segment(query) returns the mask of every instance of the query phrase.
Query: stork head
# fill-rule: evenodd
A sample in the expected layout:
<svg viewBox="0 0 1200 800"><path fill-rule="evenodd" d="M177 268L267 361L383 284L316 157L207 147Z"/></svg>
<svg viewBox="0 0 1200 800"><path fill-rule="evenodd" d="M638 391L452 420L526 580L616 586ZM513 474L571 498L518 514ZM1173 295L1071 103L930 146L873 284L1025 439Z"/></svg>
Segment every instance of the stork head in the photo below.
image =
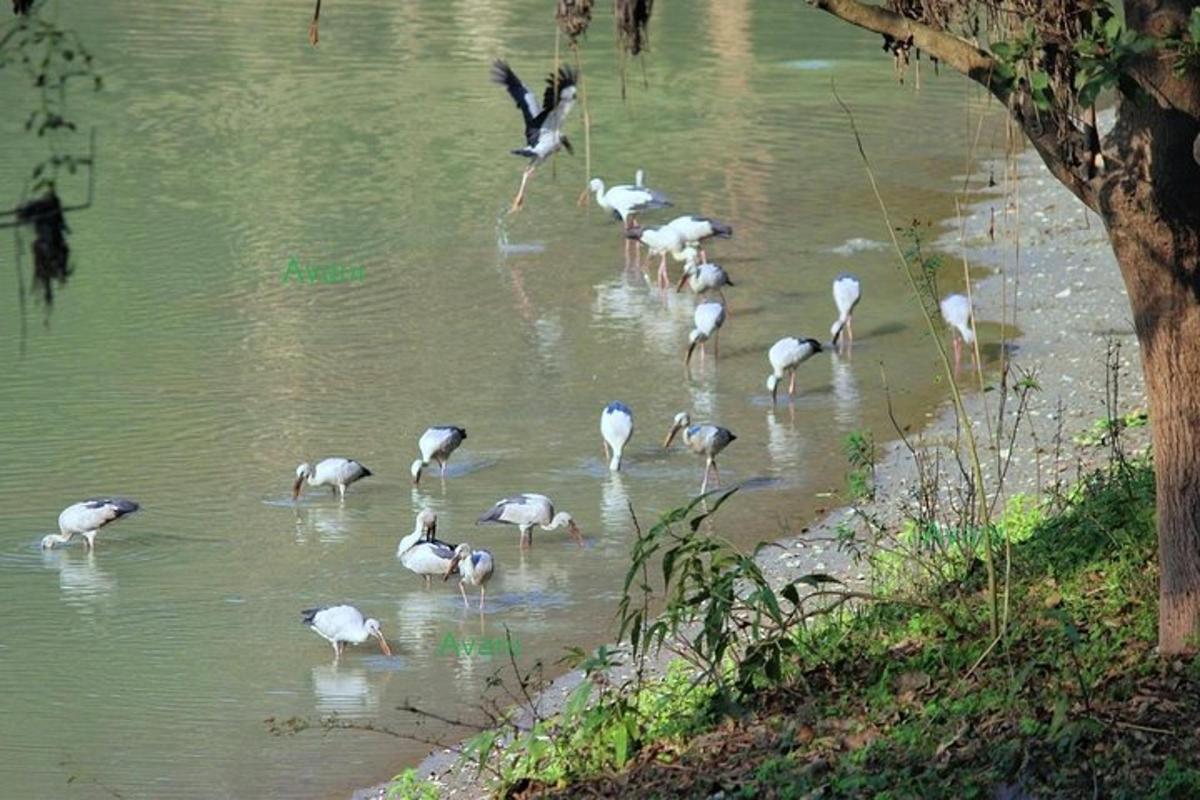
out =
<svg viewBox="0 0 1200 800"><path fill-rule="evenodd" d="M768 377L766 384L767 388L771 395L773 405L776 403L777 391L780 379L777 375L773 374Z"/></svg>
<svg viewBox="0 0 1200 800"><path fill-rule="evenodd" d="M465 559L469 564L472 554L472 549L469 544L464 542L458 545L455 549L452 557L443 576L443 581L448 580L451 575L458 571L458 567Z"/></svg>
<svg viewBox="0 0 1200 800"><path fill-rule="evenodd" d="M689 245L677 253L676 260L684 260L686 272L688 266L694 267L699 261L699 252L696 247Z"/></svg>
<svg viewBox="0 0 1200 800"><path fill-rule="evenodd" d="M598 195L602 195L605 190L605 185L602 179L596 178L592 178L589 182L588 186L590 191L597 193Z"/></svg>
<svg viewBox="0 0 1200 800"><path fill-rule="evenodd" d="M572 516L567 511L561 511L556 514L549 527L556 529L560 527L566 527L568 532L580 547L584 546L581 532Z"/></svg>
<svg viewBox="0 0 1200 800"><path fill-rule="evenodd" d="M679 431L685 429L690 423L690 415L685 411L675 415L672 426L663 444L664 449L668 448Z"/></svg>
<svg viewBox="0 0 1200 800"><path fill-rule="evenodd" d="M296 478L293 485L293 501L297 500L301 493L305 479L313 475L313 471L311 465L306 462L299 465L296 469Z"/></svg>
<svg viewBox="0 0 1200 800"><path fill-rule="evenodd" d="M364 627L370 635L377 639L380 645L381 651L387 656L391 656L392 653L382 633L380 623L374 618L365 619Z"/></svg>
<svg viewBox="0 0 1200 800"><path fill-rule="evenodd" d="M415 530L421 532L426 540L430 540L434 538L436 534L438 516L432 509L424 508L417 514Z"/></svg>
<svg viewBox="0 0 1200 800"><path fill-rule="evenodd" d="M412 476L414 486L418 484L423 470L424 462L418 458L412 464L410 469Z"/></svg>

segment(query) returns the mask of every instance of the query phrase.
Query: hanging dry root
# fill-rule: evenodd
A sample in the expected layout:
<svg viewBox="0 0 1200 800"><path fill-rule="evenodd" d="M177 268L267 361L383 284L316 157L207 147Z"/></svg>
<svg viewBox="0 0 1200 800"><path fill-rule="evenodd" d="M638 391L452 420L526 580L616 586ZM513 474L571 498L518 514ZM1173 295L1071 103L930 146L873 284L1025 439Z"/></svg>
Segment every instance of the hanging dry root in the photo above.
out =
<svg viewBox="0 0 1200 800"><path fill-rule="evenodd" d="M618 41L623 50L631 56L639 55L648 45L648 37L647 30L653 4L653 0L614 0L614 14L616 22Z"/></svg>
<svg viewBox="0 0 1200 800"><path fill-rule="evenodd" d="M593 0L557 0L556 20L562 33L567 36L572 45L576 44L578 38L585 34L591 20Z"/></svg>
<svg viewBox="0 0 1200 800"><path fill-rule="evenodd" d="M69 261L70 250L65 235L69 230L65 220L61 203L52 188L44 197L30 201L17 209L18 222L32 225L36 234L32 249L34 260L33 285L41 289L46 306L53 305L53 282L64 284L71 273Z"/></svg>
<svg viewBox="0 0 1200 800"><path fill-rule="evenodd" d="M311 45L316 46L319 41L319 17L321 5L321 0L316 0L316 4L313 17L308 32L308 37Z"/></svg>
<svg viewBox="0 0 1200 800"><path fill-rule="evenodd" d="M13 0L13 12L17 15L29 15L31 9L33 4L34 0Z"/></svg>

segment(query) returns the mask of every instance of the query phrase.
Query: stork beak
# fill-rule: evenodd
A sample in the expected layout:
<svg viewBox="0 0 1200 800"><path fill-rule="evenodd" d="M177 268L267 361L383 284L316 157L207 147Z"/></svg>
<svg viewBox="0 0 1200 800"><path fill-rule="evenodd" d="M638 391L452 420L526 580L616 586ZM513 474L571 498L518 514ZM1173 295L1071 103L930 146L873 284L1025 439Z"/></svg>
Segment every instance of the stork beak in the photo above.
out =
<svg viewBox="0 0 1200 800"><path fill-rule="evenodd" d="M700 340L698 339L690 342L685 358L685 368L688 368L690 365L690 360L697 345Z"/></svg>
<svg viewBox="0 0 1200 800"><path fill-rule="evenodd" d="M382 652L387 656L391 656L392 653L382 633L375 635L379 642Z"/></svg>
<svg viewBox="0 0 1200 800"><path fill-rule="evenodd" d="M678 292L682 291L682 289L688 277L688 273L686 267L677 285L676 290Z"/></svg>
<svg viewBox="0 0 1200 800"><path fill-rule="evenodd" d="M777 401L778 385L777 381L772 389L771 393L772 405L775 406Z"/></svg>
<svg viewBox="0 0 1200 800"><path fill-rule="evenodd" d="M455 554L452 558L443 577L443 581L448 580L455 571L461 559L459 555Z"/></svg>
<svg viewBox="0 0 1200 800"><path fill-rule="evenodd" d="M578 527L573 521L568 526L568 532L572 535L579 546L584 548L584 543L581 532Z"/></svg>
<svg viewBox="0 0 1200 800"><path fill-rule="evenodd" d="M304 480L304 476L298 476L293 484L292 495L293 501L296 501L301 494Z"/></svg>
<svg viewBox="0 0 1200 800"><path fill-rule="evenodd" d="M679 424L673 425L666 438L663 445L663 449L667 449L680 429Z"/></svg>

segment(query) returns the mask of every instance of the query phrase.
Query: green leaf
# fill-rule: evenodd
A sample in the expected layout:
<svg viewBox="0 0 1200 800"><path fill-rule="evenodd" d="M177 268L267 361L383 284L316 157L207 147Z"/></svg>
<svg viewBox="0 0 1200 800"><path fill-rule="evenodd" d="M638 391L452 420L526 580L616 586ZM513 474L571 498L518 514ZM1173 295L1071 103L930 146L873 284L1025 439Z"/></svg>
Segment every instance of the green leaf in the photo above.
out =
<svg viewBox="0 0 1200 800"><path fill-rule="evenodd" d="M1104 23L1104 35L1107 40L1114 41L1118 39L1122 30L1121 21L1117 16L1112 16Z"/></svg>
<svg viewBox="0 0 1200 800"><path fill-rule="evenodd" d="M1039 70L1031 73L1029 77L1031 88L1036 92L1048 89L1050 85L1050 75L1044 71Z"/></svg>
<svg viewBox="0 0 1200 800"><path fill-rule="evenodd" d="M993 54L1002 61L1011 61L1013 57L1015 49L1012 43L1004 41L991 43L990 49Z"/></svg>
<svg viewBox="0 0 1200 800"><path fill-rule="evenodd" d="M1200 6L1192 9L1189 20L1189 34L1193 43L1200 44Z"/></svg>
<svg viewBox="0 0 1200 800"><path fill-rule="evenodd" d="M622 720L622 723L614 727L611 734L613 742L615 759L617 767L620 768L624 766L627 760L628 755L629 735L627 727Z"/></svg>
<svg viewBox="0 0 1200 800"><path fill-rule="evenodd" d="M726 491L715 501L709 510L693 518L689 523L692 531L696 532L703 520L715 513L726 500L739 490L740 487L734 487ZM715 490L702 496L702 498L706 498L720 490Z"/></svg>
<svg viewBox="0 0 1200 800"><path fill-rule="evenodd" d="M593 687L592 681L585 679L572 691L564 705L563 713L565 717L570 718L576 717L585 709L590 698Z"/></svg>

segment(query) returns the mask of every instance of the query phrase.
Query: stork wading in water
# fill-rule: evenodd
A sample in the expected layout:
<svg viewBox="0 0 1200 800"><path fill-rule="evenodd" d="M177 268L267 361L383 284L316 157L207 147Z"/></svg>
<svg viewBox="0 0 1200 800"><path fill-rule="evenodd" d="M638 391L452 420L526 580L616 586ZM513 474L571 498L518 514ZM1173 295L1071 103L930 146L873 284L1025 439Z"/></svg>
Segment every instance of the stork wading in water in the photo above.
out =
<svg viewBox="0 0 1200 800"><path fill-rule="evenodd" d="M817 340L809 338L803 339L796 337L784 337L776 342L768 351L768 359L772 368L772 373L767 380L767 389L771 393L772 405L776 404L778 387L785 374L790 374L788 392L789 400L794 396L796 371L798 366L816 354L822 352L822 346Z"/></svg>
<svg viewBox="0 0 1200 800"><path fill-rule="evenodd" d="M698 295L716 291L724 304L726 299L723 291L723 287L731 287L735 285L724 268L714 263L708 262L699 262L690 258L685 264L684 270L677 287L677 291L682 291L685 282L693 293Z"/></svg>
<svg viewBox="0 0 1200 800"><path fill-rule="evenodd" d="M40 546L44 549L52 548L57 544L66 544L77 534L82 535L88 549L93 549L95 538L101 528L127 515L139 510L139 504L130 500L118 498L98 498L72 504L61 512L58 519L59 533L43 536Z"/></svg>
<svg viewBox="0 0 1200 800"><path fill-rule="evenodd" d="M726 239L733 237L733 228L729 225L711 218L694 215L683 215L668 222L667 226L677 231L683 239L686 245L699 248L701 261L707 261L707 255L702 244L707 240L714 237Z"/></svg>
<svg viewBox="0 0 1200 800"><path fill-rule="evenodd" d="M560 129L576 98L576 77L571 67L562 67L558 73L549 76L541 105L532 91L524 85L504 60L498 60L493 64L491 74L494 82L503 85L516 104L523 116L526 145L510 152L529 159L519 189L509 213L519 210L523 205L527 183L533 172L553 154L563 148L573 155L572 145Z"/></svg>
<svg viewBox="0 0 1200 800"><path fill-rule="evenodd" d="M618 219L622 221L627 230L635 221L635 216L641 212L669 207L673 205L665 195L642 185L644 174L642 170L637 170L635 185L616 185L606 188L604 181L599 178L592 178L589 183L589 190L594 192L597 205L603 209L610 212Z"/></svg>
<svg viewBox="0 0 1200 800"><path fill-rule="evenodd" d="M417 516L413 532L402 538L397 548L397 557L403 566L416 574L424 577L427 589L431 584L433 576L442 576L448 572L456 546L436 539L437 515L430 509L423 509Z"/></svg>
<svg viewBox="0 0 1200 800"><path fill-rule="evenodd" d="M719 331L725 320L726 314L724 305L715 301L707 301L697 305L693 314L695 328L689 333L689 344L685 358L685 370L689 368L691 356L698 345L700 347L702 361L704 356L704 343L712 337L714 344L714 359L719 356Z"/></svg>
<svg viewBox="0 0 1200 800"><path fill-rule="evenodd" d="M494 571L495 562L491 552L485 549L474 550L469 543L462 543L456 547L451 561L442 579L447 581L456 569L460 577L459 586L464 602L464 607L469 609L469 603L465 589L466 584L480 588L479 611L483 612L486 585Z"/></svg>
<svg viewBox="0 0 1200 800"><path fill-rule="evenodd" d="M330 486L332 492L344 501L346 488L353 483L374 473L356 460L338 457L322 459L315 467L306 462L299 465L296 469L296 479L293 485L293 501L298 500L306 481L309 486Z"/></svg>
<svg viewBox="0 0 1200 800"><path fill-rule="evenodd" d="M687 412L680 412L675 416L673 424L663 444L664 449L669 448L676 435L682 431L682 437L686 447L694 453L706 457L705 470L700 493L704 494L707 488L710 471L715 475L719 486L720 478L715 459L718 454L737 438L729 429L711 424L693 425Z"/></svg>
<svg viewBox="0 0 1200 800"><path fill-rule="evenodd" d="M970 301L964 294L951 294L942 299L940 303L940 310L944 319L955 331L952 336L954 355L954 369L956 377L960 369L963 344L970 345L976 340L972 324L972 311ZM974 362L974 354L972 350L972 359Z"/></svg>
<svg viewBox="0 0 1200 800"><path fill-rule="evenodd" d="M335 661L340 657L346 644L360 644L372 637L378 640L382 652L388 656L393 655L382 633L380 623L375 619L365 617L356 607L349 605L338 605L329 607L319 607L302 610L301 614L302 622L323 638L330 642L335 652Z"/></svg>
<svg viewBox="0 0 1200 800"><path fill-rule="evenodd" d="M495 523L515 525L520 529L520 544L522 548L532 547L532 529L536 526L546 530L553 530L565 527L580 547L584 546L581 533L573 517L565 511L556 512L552 501L544 495L527 493L500 500L478 519L476 524Z"/></svg>
<svg viewBox="0 0 1200 800"><path fill-rule="evenodd" d="M847 272L842 272L836 277L832 286L833 296L838 312L838 318L832 325L830 330L833 345L839 348L839 339L844 328L846 333L846 348L852 348L853 341L852 322L852 315L855 307L861 299L861 284L857 276Z"/></svg>
<svg viewBox="0 0 1200 800"><path fill-rule="evenodd" d="M668 252L678 261L684 261L687 257L685 253L688 244L680 232L668 226L661 226L654 228L645 228L636 224L628 227L625 234L628 239L636 240L647 247L649 257L659 256L660 260L657 278L659 287L669 288L669 279L666 262Z"/></svg>
<svg viewBox="0 0 1200 800"><path fill-rule="evenodd" d="M424 467L434 460L440 465L440 477L444 480L446 464L450 456L467 437L466 429L454 426L434 426L427 429L420 438L418 444L421 457L412 462L411 471L414 485L418 484Z"/></svg>
<svg viewBox="0 0 1200 800"><path fill-rule="evenodd" d="M632 411L629 407L617 400L608 404L602 412L600 426L604 446L605 456L608 461L610 471L617 472L620 468L624 448L632 436L634 427Z"/></svg>

